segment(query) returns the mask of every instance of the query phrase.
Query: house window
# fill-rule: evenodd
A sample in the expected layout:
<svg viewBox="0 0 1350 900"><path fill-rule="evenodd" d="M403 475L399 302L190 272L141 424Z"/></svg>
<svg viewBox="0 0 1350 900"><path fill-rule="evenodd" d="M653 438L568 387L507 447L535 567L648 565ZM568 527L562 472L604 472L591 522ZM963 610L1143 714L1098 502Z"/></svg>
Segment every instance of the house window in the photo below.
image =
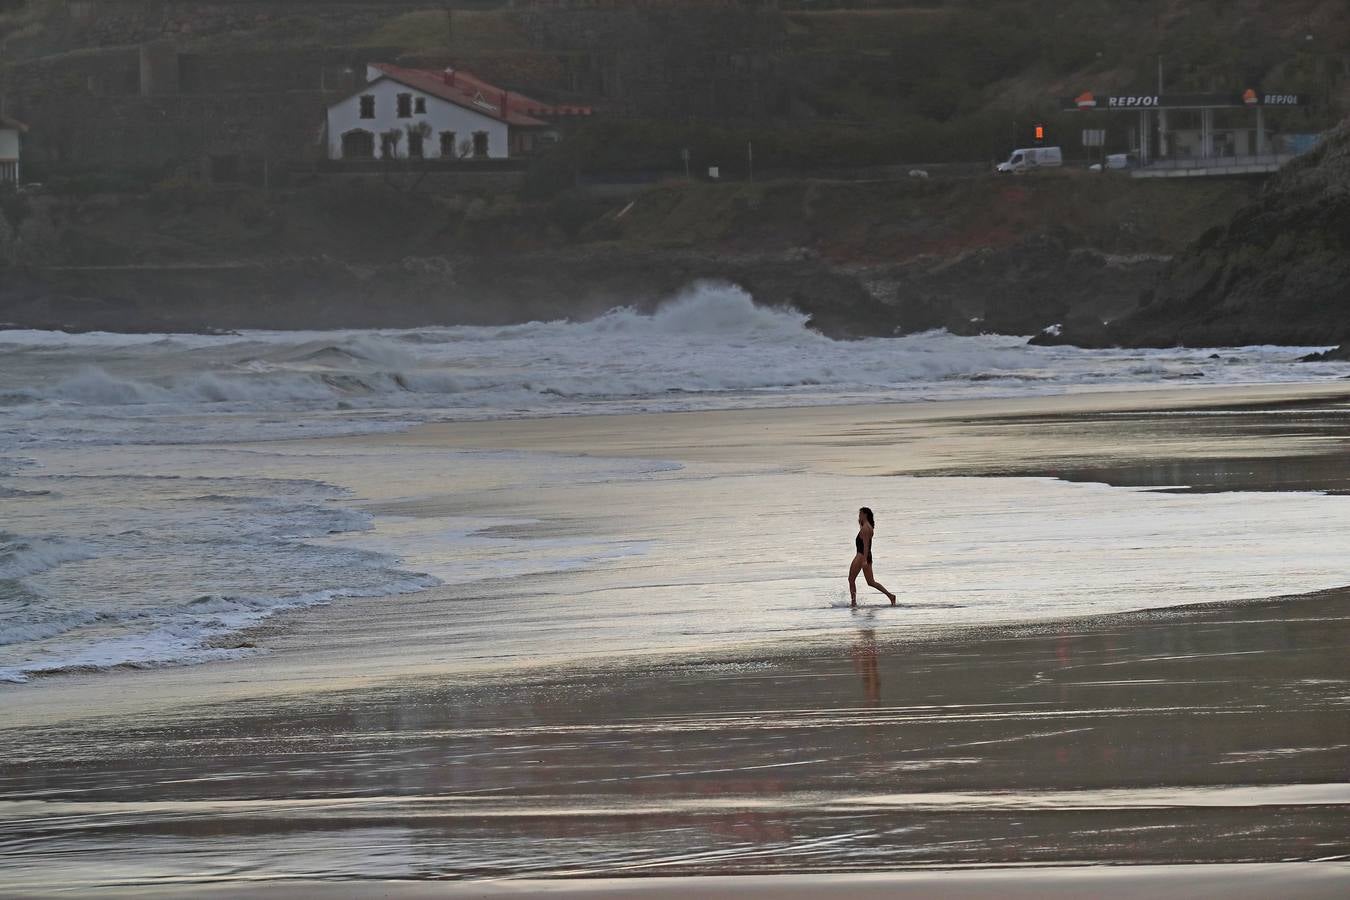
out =
<svg viewBox="0 0 1350 900"><path fill-rule="evenodd" d="M439 136L440 152L441 157L447 159L453 159L457 157L456 138L456 133L453 131L442 131Z"/></svg>
<svg viewBox="0 0 1350 900"><path fill-rule="evenodd" d="M424 158L424 135L421 131L410 129L408 133L408 157L415 159L420 159Z"/></svg>
<svg viewBox="0 0 1350 900"><path fill-rule="evenodd" d="M342 134L342 158L347 159L372 159L374 155L374 136L371 132L360 129L356 129Z"/></svg>
<svg viewBox="0 0 1350 900"><path fill-rule="evenodd" d="M487 158L489 151L489 137L488 132L482 131L473 132L473 154L474 158Z"/></svg>
<svg viewBox="0 0 1350 900"><path fill-rule="evenodd" d="M404 93L397 95L397 118L407 118L411 117L412 103L412 95Z"/></svg>
<svg viewBox="0 0 1350 900"><path fill-rule="evenodd" d="M425 97L417 97L414 101L414 112L418 114L426 114L426 101Z"/></svg>
<svg viewBox="0 0 1350 900"><path fill-rule="evenodd" d="M375 97L372 95L362 95L360 98L360 110L359 114L361 119L373 119L375 116Z"/></svg>

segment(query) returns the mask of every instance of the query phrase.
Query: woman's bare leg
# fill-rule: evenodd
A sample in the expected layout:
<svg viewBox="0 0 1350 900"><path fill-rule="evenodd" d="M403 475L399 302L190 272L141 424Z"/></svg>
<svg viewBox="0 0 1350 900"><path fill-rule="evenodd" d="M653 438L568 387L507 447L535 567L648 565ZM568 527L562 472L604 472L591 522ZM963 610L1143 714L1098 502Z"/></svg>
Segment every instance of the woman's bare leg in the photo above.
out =
<svg viewBox="0 0 1350 900"><path fill-rule="evenodd" d="M871 587L887 596L893 605L896 603L896 596L887 590L885 587L875 580L871 564L864 564L863 570L867 584Z"/></svg>
<svg viewBox="0 0 1350 900"><path fill-rule="evenodd" d="M856 580L858 573L862 570L864 563L861 554L856 554L850 566L848 578L851 601L851 606L856 606L857 601L856 594Z"/></svg>

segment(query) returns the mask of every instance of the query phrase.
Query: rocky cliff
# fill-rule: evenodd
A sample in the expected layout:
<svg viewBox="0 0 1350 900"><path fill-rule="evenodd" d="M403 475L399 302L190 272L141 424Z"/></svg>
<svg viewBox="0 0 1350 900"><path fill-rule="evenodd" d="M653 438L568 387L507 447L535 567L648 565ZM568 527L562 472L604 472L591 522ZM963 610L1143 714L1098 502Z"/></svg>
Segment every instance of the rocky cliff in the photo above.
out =
<svg viewBox="0 0 1350 900"><path fill-rule="evenodd" d="M1130 313L1107 325L1081 322L1060 334L1060 341L1091 346L1117 344L1127 346L1212 346L1258 344L1319 345L1350 341L1350 125L1349 121L1331 133L1315 151L1295 161L1268 182L1254 201L1237 211L1227 223L1207 231L1164 268L1156 284Z"/></svg>

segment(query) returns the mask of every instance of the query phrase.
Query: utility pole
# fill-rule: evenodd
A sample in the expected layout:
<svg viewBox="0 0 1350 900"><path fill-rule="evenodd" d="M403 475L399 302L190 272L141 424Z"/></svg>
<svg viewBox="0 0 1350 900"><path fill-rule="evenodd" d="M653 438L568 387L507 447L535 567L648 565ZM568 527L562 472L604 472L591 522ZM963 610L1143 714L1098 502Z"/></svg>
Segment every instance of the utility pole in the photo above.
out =
<svg viewBox="0 0 1350 900"><path fill-rule="evenodd" d="M1166 111L1161 104L1161 98L1164 90L1163 79L1163 57L1160 52L1157 56L1157 90L1159 97L1158 122L1159 146L1158 158L1165 159L1169 156L1168 147L1168 124Z"/></svg>

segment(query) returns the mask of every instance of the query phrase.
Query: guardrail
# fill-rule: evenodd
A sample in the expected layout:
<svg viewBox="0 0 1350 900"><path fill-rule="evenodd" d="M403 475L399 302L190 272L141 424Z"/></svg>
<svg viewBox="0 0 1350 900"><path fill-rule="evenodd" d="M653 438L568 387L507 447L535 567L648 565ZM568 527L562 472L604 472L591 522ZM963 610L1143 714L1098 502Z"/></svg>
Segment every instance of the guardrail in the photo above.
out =
<svg viewBox="0 0 1350 900"><path fill-rule="evenodd" d="M1299 154L1268 154L1262 155L1161 160L1131 171L1131 177L1138 178L1216 177L1273 174Z"/></svg>
<svg viewBox="0 0 1350 900"><path fill-rule="evenodd" d="M1292 153L1254 155L1171 158L1151 161L1148 165L1141 167L1141 170L1201 169L1209 169L1229 167L1236 168L1255 166L1282 166L1297 156Z"/></svg>

